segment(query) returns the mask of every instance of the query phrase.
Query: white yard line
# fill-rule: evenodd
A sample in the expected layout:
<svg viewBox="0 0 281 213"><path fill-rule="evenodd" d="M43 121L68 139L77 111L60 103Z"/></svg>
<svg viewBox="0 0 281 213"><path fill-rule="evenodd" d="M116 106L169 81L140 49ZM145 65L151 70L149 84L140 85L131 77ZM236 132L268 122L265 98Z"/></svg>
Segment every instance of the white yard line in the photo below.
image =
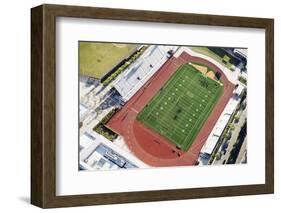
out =
<svg viewBox="0 0 281 213"><path fill-rule="evenodd" d="M201 113L196 122L194 126L193 124L193 127L188 135L185 139L183 143L185 143L186 139L190 137L189 136L195 127L196 126L197 126L199 120L201 120L201 117L207 113ZM204 107L204 112L206 108L206 107L211 105L211 104L216 97L216 96L219 91L220 90L217 90L213 98L212 97L212 101L208 101L210 102ZM211 109L208 111L209 114Z"/></svg>

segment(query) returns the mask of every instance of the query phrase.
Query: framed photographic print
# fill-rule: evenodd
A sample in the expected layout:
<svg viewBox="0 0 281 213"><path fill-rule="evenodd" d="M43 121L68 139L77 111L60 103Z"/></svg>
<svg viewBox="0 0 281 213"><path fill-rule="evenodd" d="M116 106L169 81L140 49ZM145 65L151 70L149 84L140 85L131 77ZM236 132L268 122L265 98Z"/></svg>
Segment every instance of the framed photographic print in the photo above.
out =
<svg viewBox="0 0 281 213"><path fill-rule="evenodd" d="M31 116L31 203L43 208L184 199L273 193L274 188L274 19L222 16L164 12L54 5L42 5L31 9Z"/></svg>

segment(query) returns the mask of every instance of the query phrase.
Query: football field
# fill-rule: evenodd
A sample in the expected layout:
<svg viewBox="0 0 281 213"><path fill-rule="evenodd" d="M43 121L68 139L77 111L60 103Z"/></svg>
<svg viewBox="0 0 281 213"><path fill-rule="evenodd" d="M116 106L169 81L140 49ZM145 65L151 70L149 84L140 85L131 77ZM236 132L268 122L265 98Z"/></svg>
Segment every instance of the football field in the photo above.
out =
<svg viewBox="0 0 281 213"><path fill-rule="evenodd" d="M166 138L180 149L184 151L187 151L191 145L205 122L209 116L220 97L223 93L223 86L222 84L207 77L208 75L196 70L196 68L190 64L183 64L150 101L137 116L137 119L143 123L149 128L155 131ZM212 70L207 67L208 72Z"/></svg>

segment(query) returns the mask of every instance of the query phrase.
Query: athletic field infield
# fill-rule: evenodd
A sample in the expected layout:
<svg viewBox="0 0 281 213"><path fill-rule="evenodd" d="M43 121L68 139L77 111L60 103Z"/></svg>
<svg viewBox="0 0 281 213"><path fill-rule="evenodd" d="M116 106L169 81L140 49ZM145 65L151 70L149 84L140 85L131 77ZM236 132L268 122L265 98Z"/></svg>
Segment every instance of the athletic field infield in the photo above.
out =
<svg viewBox="0 0 281 213"><path fill-rule="evenodd" d="M223 93L223 86L222 84L207 77L208 75L196 70L196 68L189 63L181 66L176 72L150 101L137 116L137 119L153 130L166 138L180 149L184 151L187 151L191 145L205 122L209 116L220 97ZM208 67L208 72L211 71Z"/></svg>

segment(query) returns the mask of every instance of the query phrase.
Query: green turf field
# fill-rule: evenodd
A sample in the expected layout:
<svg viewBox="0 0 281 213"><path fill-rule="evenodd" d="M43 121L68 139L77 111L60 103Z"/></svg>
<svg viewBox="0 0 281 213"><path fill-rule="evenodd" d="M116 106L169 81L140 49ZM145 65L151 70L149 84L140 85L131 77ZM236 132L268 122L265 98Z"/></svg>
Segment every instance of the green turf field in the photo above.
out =
<svg viewBox="0 0 281 213"><path fill-rule="evenodd" d="M86 42L79 42L79 70L81 75L83 75L96 78L100 78L109 71L115 66L135 51L138 45L130 44L122 44L108 43Z"/></svg>
<svg viewBox="0 0 281 213"><path fill-rule="evenodd" d="M137 118L147 126L163 136L182 150L187 151L206 120L210 114L213 108L223 92L223 85L206 77L189 64L185 64L179 68L176 72L144 108L139 114Z"/></svg>
<svg viewBox="0 0 281 213"><path fill-rule="evenodd" d="M227 64L223 63L223 58L219 56L206 47L201 47L197 46L199 47L192 47L191 49L194 51L210 57L217 61L218 62L222 65L227 67L229 70L233 66L229 61L228 57L224 58L226 59L226 63Z"/></svg>

